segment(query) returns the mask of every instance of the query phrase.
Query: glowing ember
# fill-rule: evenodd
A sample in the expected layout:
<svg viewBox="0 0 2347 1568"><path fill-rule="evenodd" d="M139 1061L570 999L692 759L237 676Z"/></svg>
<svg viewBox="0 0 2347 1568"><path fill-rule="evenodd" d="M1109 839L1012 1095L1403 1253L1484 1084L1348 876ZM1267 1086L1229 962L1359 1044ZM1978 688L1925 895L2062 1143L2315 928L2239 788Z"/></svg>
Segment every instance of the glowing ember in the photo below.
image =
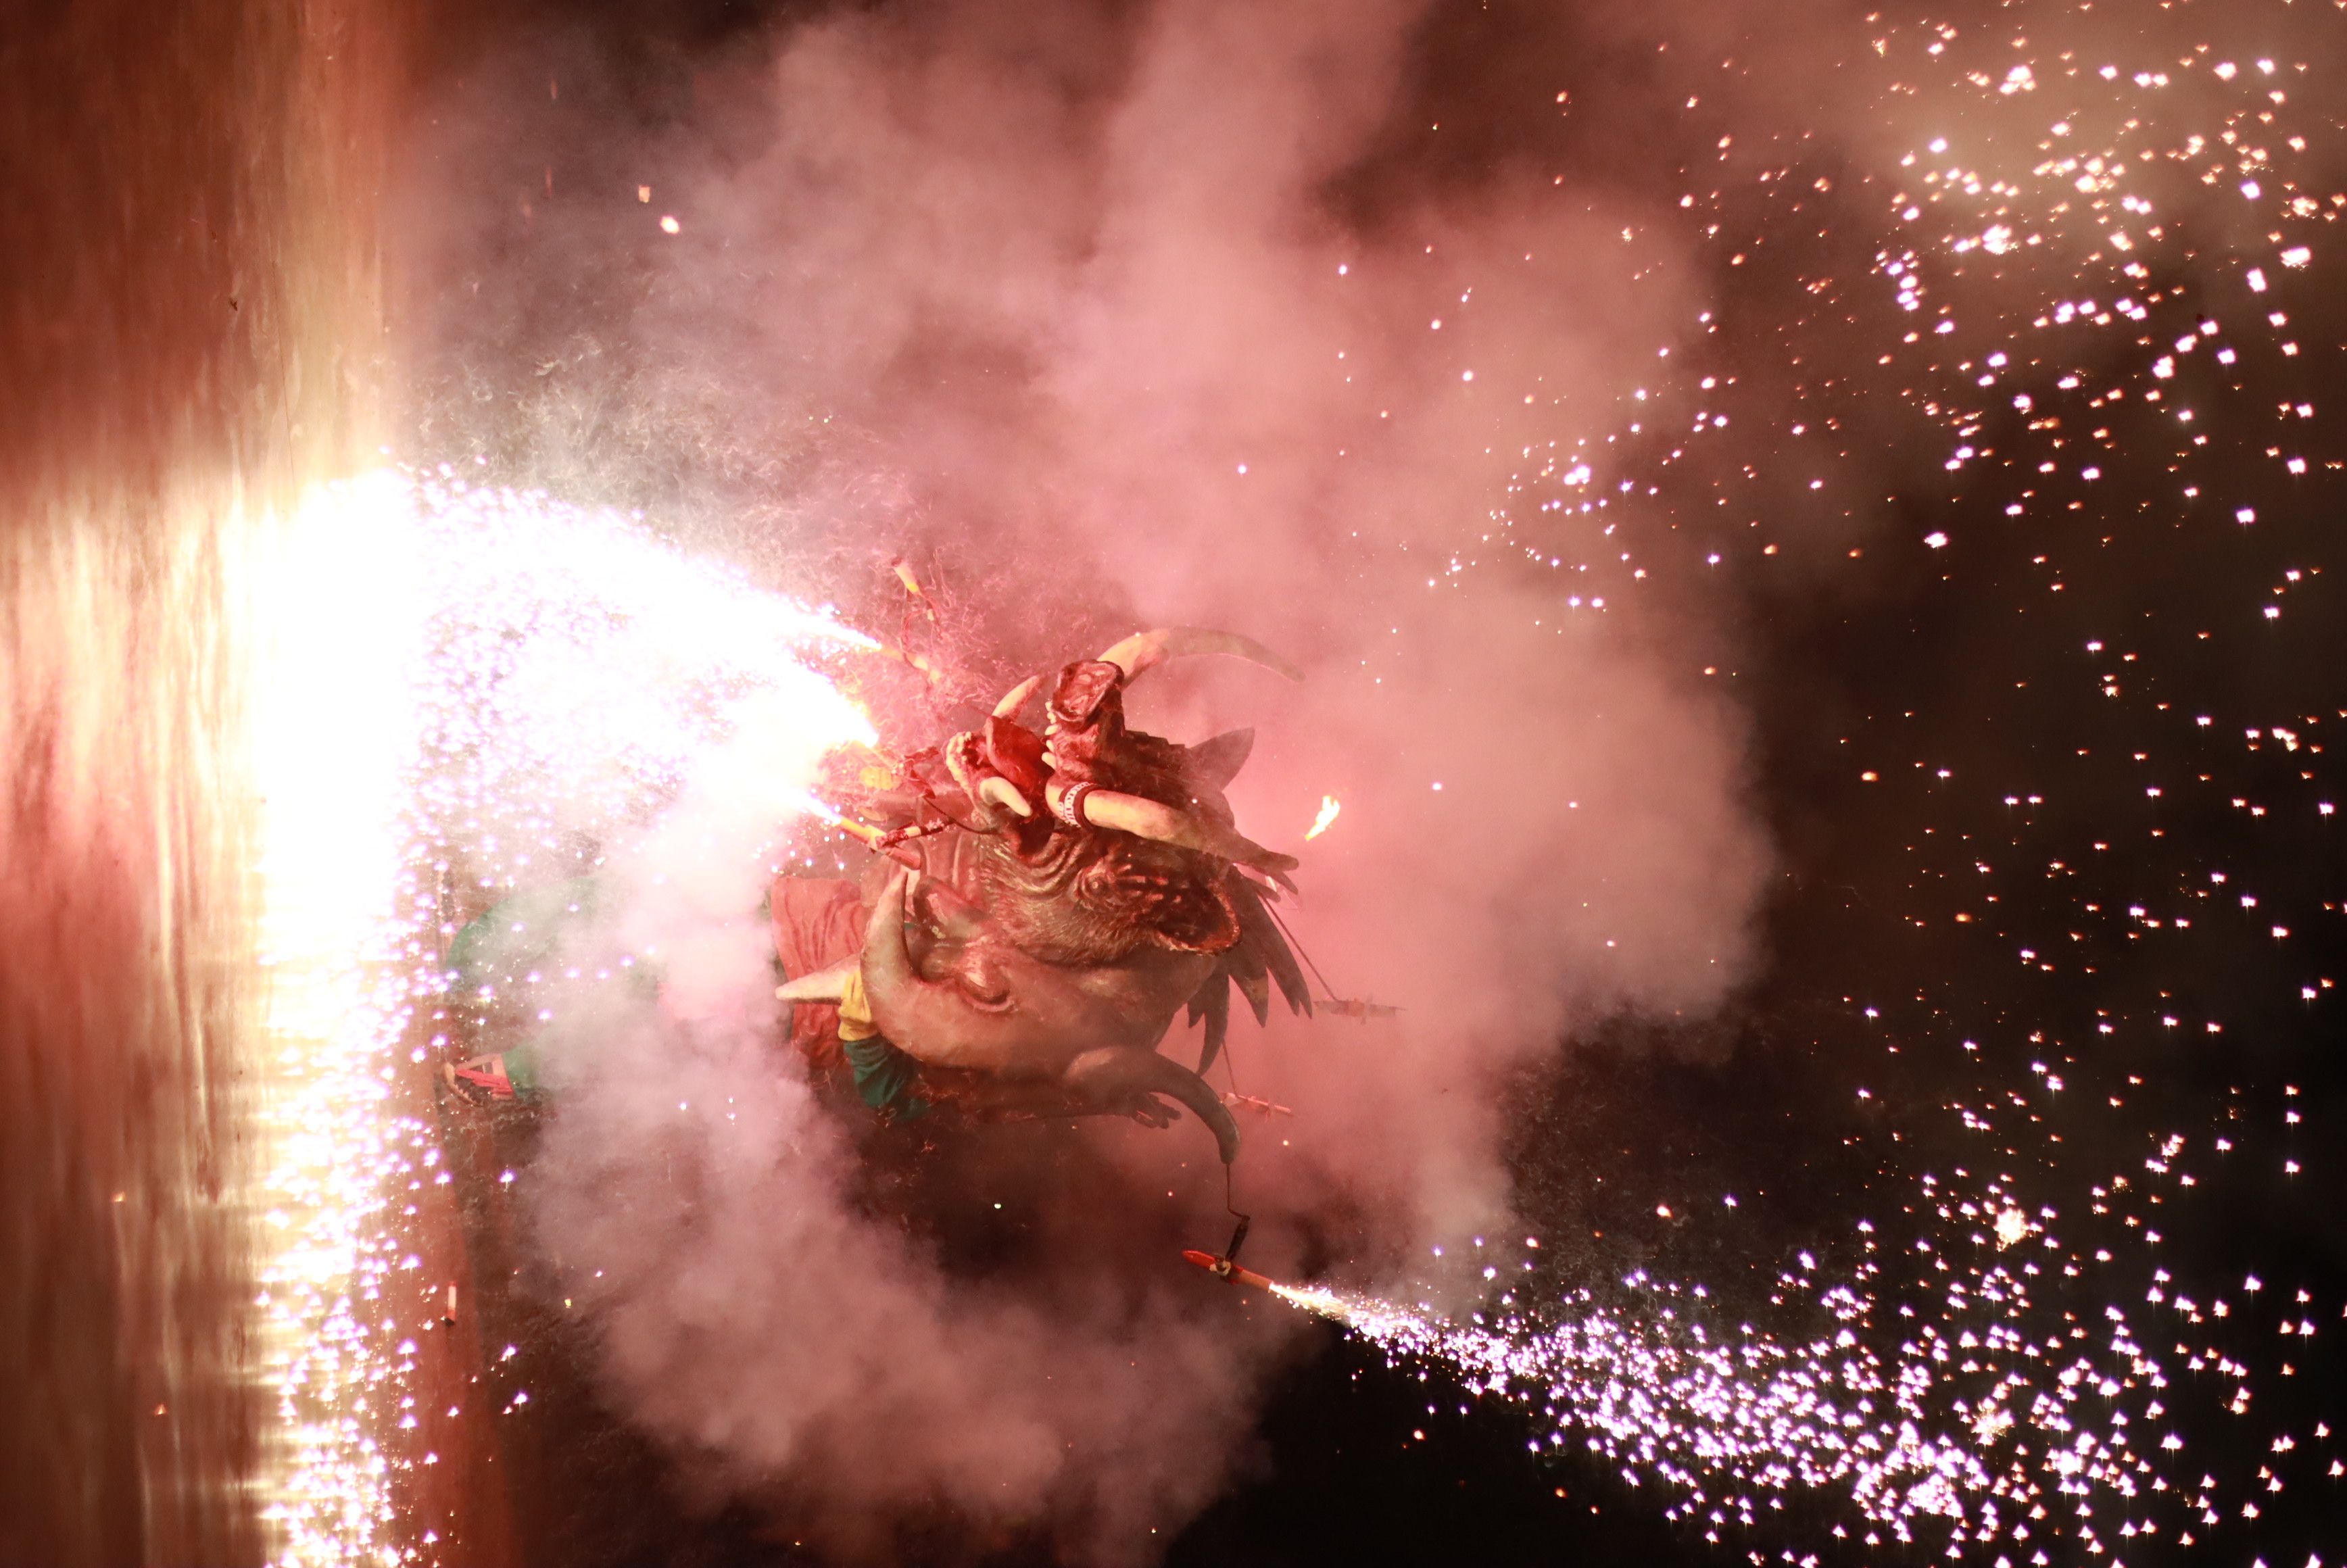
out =
<svg viewBox="0 0 2347 1568"><path fill-rule="evenodd" d="M1327 830L1338 815L1341 807L1338 799L1332 795L1324 795L1314 823L1304 835L1307 841L1316 839Z"/></svg>

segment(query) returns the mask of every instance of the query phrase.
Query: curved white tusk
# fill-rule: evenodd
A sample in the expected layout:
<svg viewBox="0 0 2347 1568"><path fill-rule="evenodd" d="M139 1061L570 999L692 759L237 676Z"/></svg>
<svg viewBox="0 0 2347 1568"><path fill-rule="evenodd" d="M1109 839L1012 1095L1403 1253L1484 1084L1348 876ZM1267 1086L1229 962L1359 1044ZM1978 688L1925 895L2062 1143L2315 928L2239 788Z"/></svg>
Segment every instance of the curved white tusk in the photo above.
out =
<svg viewBox="0 0 2347 1568"><path fill-rule="evenodd" d="M1088 825L1184 847L1260 870L1286 883L1286 873L1299 865L1296 858L1266 849L1223 825L1142 796L1096 788L1084 791L1079 804ZM1063 794L1056 784L1046 786L1047 802L1057 814Z"/></svg>
<svg viewBox="0 0 2347 1568"><path fill-rule="evenodd" d="M1264 645L1242 635L1204 629L1177 627L1153 630L1133 634L1100 655L1100 661L1120 666L1129 682L1170 659L1200 654L1222 654L1246 660L1275 671L1293 681L1302 681L1302 671Z"/></svg>
<svg viewBox="0 0 2347 1568"><path fill-rule="evenodd" d="M825 968L793 979L775 989L776 999L788 1001L835 1003L841 999L846 978L859 968L860 954L856 957L848 958Z"/></svg>
<svg viewBox="0 0 2347 1568"><path fill-rule="evenodd" d="M1009 780L999 775L989 774L979 781L978 790L980 799L1007 810L1021 819L1032 818L1033 808L1020 791Z"/></svg>
<svg viewBox="0 0 2347 1568"><path fill-rule="evenodd" d="M1015 718L1031 698L1044 679L1040 673L1029 677L1010 690L998 703L993 711L994 717L1008 719Z"/></svg>

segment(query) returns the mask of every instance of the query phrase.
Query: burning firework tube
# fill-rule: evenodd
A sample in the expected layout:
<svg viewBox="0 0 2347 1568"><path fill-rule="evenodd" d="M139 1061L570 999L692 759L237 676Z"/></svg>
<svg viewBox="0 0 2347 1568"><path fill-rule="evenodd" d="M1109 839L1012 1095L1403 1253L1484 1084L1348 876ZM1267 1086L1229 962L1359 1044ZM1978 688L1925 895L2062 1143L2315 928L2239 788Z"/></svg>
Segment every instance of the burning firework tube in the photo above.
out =
<svg viewBox="0 0 2347 1568"><path fill-rule="evenodd" d="M859 838L876 853L886 855L912 869L920 869L921 863L917 854L906 848L886 830L847 817L819 801L811 799L806 803L816 816L830 825L851 834Z"/></svg>
<svg viewBox="0 0 2347 1568"><path fill-rule="evenodd" d="M1220 1257L1194 1249L1185 1249L1182 1255L1185 1260L1231 1284L1245 1286L1270 1292L1277 1288L1267 1277L1237 1265L1226 1256Z"/></svg>

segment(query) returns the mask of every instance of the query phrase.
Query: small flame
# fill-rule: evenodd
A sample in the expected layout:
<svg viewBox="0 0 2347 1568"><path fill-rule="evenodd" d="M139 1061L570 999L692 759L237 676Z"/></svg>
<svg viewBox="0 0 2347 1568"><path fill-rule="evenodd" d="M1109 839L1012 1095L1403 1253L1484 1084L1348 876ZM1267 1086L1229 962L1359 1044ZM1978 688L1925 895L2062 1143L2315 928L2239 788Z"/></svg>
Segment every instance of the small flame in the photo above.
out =
<svg viewBox="0 0 2347 1568"><path fill-rule="evenodd" d="M845 816L835 808L810 794L794 796L788 804L805 811L833 828L848 832L876 848L885 833L881 828Z"/></svg>
<svg viewBox="0 0 2347 1568"><path fill-rule="evenodd" d="M1305 835L1307 841L1317 838L1331 825L1341 809L1339 801L1334 795L1324 795L1314 824Z"/></svg>
<svg viewBox="0 0 2347 1568"><path fill-rule="evenodd" d="M1270 1287L1274 1295L1300 1308L1339 1323L1351 1322L1352 1311L1344 1299L1333 1292L1323 1288L1293 1286L1275 1282Z"/></svg>

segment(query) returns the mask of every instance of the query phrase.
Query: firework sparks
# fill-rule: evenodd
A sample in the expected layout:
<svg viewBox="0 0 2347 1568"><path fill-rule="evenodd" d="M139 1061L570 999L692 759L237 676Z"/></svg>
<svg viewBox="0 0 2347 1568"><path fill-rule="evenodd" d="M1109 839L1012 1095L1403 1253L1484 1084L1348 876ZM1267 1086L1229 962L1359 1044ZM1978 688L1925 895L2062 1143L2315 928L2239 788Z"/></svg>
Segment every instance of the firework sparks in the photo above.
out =
<svg viewBox="0 0 2347 1568"><path fill-rule="evenodd" d="M275 620L258 715L260 774L264 791L262 957L269 977L265 1037L272 1062L263 1128L270 1153L264 1184L261 1370L278 1407L266 1519L278 1533L277 1561L289 1567L395 1561L385 1436L414 1357L382 1315L384 1288L404 1262L402 1242L386 1222L387 1195L423 1131L386 1110L388 1048L405 1021L399 788L411 707L402 674L419 630L415 557L404 547L396 487L372 482L313 494L255 563L255 606Z"/></svg>
<svg viewBox="0 0 2347 1568"><path fill-rule="evenodd" d="M1462 1323L1382 1298L1326 1288L1271 1286L1283 1300L1343 1325L1400 1363L1437 1366L1474 1393L1497 1396L1522 1409L1536 1424L1533 1452L1594 1457L1635 1486L1659 1488L1667 1517L1702 1527L1707 1539L1751 1526L1799 1496L1840 1500L1848 1513L1832 1533L1862 1541L1993 1545L2018 1553L2068 1541L2096 1551L2143 1535L2191 1545L2195 1528L2217 1522L2210 1492L2169 1477L2158 1465L2183 1446L2163 1401L2175 1399L2164 1363L2138 1344L2124 1313L2112 1307L2090 1334L2036 1299L2048 1267L1975 1263L1939 1291L1939 1310L1918 1312L1932 1281L1911 1276L1893 1284L1869 1224L1857 1237L1858 1264L1838 1278L1809 1253L1777 1282L1779 1303L1800 1297L1832 1319L1832 1329L1795 1339L1719 1317L1703 1289L1632 1274L1611 1301L1584 1289L1534 1308L1509 1289ZM1923 1238L1905 1256L1934 1257ZM1878 1329L1896 1322L1895 1345Z"/></svg>
<svg viewBox="0 0 2347 1568"><path fill-rule="evenodd" d="M1944 996L1899 1016L1851 999L1903 1086L1931 1083L1913 1059L1942 1038L1967 1087L1927 1100L1854 1082L1871 1135L1906 1142L1881 1171L1906 1183L1932 1125L2025 1177L1928 1177L1898 1202L1907 1233L1861 1225L1840 1270L1808 1255L1776 1281L1767 1321L1726 1320L1702 1285L1635 1275L1615 1290L1508 1291L1463 1321L1375 1296L1278 1287L1401 1361L1512 1401L1538 1422L1540 1451L1594 1456L1711 1538L1767 1522L1799 1492L1842 1499L1833 1535L1874 1546L1913 1540L2014 1566L2249 1543L2281 1492L2347 1473L2302 1391L2272 1430L2247 1430L2263 1379L2304 1378L2308 1335L2341 1307L2295 1288L2274 1317L2271 1288L2199 1278L2163 1235L2212 1221L2208 1189L2253 1151L2284 1184L2302 1175L2300 1087L2279 1086L2280 1149L2251 1128L2249 1089L2213 1109L2159 1095L2125 1044L2193 1035L2219 1046L2239 1024L2192 1011L2173 971L2196 944L2256 940L2291 959L2316 916L2306 883L2291 919L2224 860L2262 858L2220 826L2180 845L2178 819L2322 824L2336 813L2311 742L2347 710L2283 696L2235 730L2260 764L2246 785L2222 720L2173 699L2210 640L2268 630L2321 583L2321 559L2280 559L2247 604L2216 584L2217 549L2312 551L2308 485L2347 466L2325 449L2309 280L2329 263L2321 227L2347 214L2336 118L2301 109L2321 60L2264 57L2216 37L2164 47L2065 10L2030 7L2028 27L1883 21L1849 56L1889 155L1806 130L1721 138L1717 169L1685 190L1690 246L1741 269L1766 241L1788 293L1743 296L1746 354L1792 351L1770 370L1700 352L1723 323L1708 310L1609 430L1528 448L1495 529L1456 538L1450 588L1482 573L1573 572L1564 610L1602 610L1690 570L1774 574L1797 553L1835 569L1794 522L1821 504L1862 507L1868 484L1919 497L1913 569L1948 581L2000 548L2026 561L2021 614L2129 616L2125 636L2083 627L2084 675L2129 738L2107 794L2099 741L2045 739L2076 772L2059 781L1980 776L1853 723L1849 775L1887 791L1914 777L1895 831L1919 865L1898 924L1991 936L2046 990L2044 1020L1999 1012L1958 1043ZM2172 538L2204 554L2157 557L2142 575L2208 572L2187 628L2106 561ZM2310 951L2287 994L2307 1009L2336 997ZM2082 1143L2137 1150L2141 1169L2080 1168ZM2125 956L2157 950L2169 966L2127 997ZM2022 868L2073 893L2045 904L2013 886ZM2015 661L2003 684L2033 701L2047 672ZM1913 440L1937 471L1910 480L1895 450ZM1895 403L1915 425L1891 435L1867 403ZM2092 827L2055 815L2061 789Z"/></svg>
<svg viewBox="0 0 2347 1568"><path fill-rule="evenodd" d="M775 831L813 803L805 792L815 762L835 746L872 739L868 723L810 662L825 648L868 648L871 640L667 546L628 519L528 497L383 475L318 492L251 566L255 603L275 628L265 668L259 748L267 804L262 873L272 1079L261 1360L278 1414L265 1512L284 1568L410 1561L392 1517L397 1472L430 1456L411 1454L417 1330L392 1307L394 1282L420 1266L394 1196L451 1180L430 1127L393 1109L394 1049L415 1013L443 992L440 886L458 864L487 895L527 883L568 833L616 831L653 818L695 756L720 736L763 731Z"/></svg>

